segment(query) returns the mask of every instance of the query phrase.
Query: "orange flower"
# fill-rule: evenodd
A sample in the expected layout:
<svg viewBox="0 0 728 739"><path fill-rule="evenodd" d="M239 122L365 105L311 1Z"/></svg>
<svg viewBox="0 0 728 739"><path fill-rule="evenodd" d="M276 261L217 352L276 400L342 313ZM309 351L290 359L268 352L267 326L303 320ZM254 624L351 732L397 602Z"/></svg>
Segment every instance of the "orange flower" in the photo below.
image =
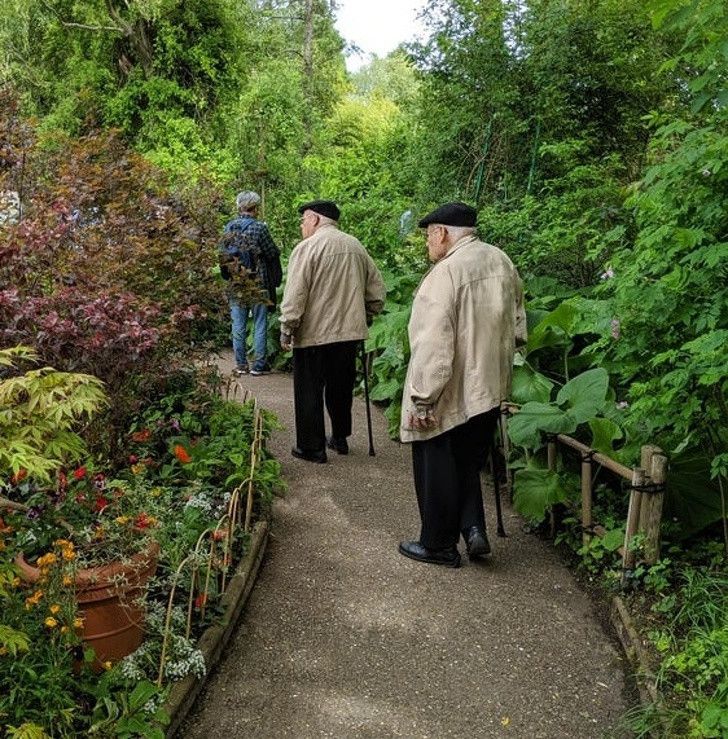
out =
<svg viewBox="0 0 728 739"><path fill-rule="evenodd" d="M38 558L37 563L40 569L49 567L57 562L57 557L55 553L50 552Z"/></svg>
<svg viewBox="0 0 728 739"><path fill-rule="evenodd" d="M139 443L143 443L149 441L152 435L152 431L147 428L138 431L131 434L132 441Z"/></svg>
<svg viewBox="0 0 728 739"><path fill-rule="evenodd" d="M221 541L225 539L226 537L226 531L221 529L216 529L213 533L213 537L212 537L214 541Z"/></svg>
<svg viewBox="0 0 728 739"><path fill-rule="evenodd" d="M73 583L73 579L70 575L65 575L62 581L64 586L68 587L72 585Z"/></svg>
<svg viewBox="0 0 728 739"><path fill-rule="evenodd" d="M49 617L45 619L44 624L49 628L54 628L58 625L58 621L54 618L53 617Z"/></svg>
<svg viewBox="0 0 728 739"><path fill-rule="evenodd" d="M207 599L207 595L204 593L200 593L202 594L198 595L194 602L194 606L198 609L202 608L206 605Z"/></svg>
<svg viewBox="0 0 728 739"><path fill-rule="evenodd" d="M25 601L25 606L27 610L38 604L43 595L43 590L37 590L33 595L28 597Z"/></svg>
<svg viewBox="0 0 728 739"><path fill-rule="evenodd" d="M83 626L83 619L81 618L75 618L73 622L73 625L75 629L81 629Z"/></svg>
<svg viewBox="0 0 728 739"><path fill-rule="evenodd" d="M28 475L28 471L24 468L20 468L11 478L11 485L17 485L25 479Z"/></svg>
<svg viewBox="0 0 728 739"><path fill-rule="evenodd" d="M134 526L139 529L145 529L149 527L155 526L157 524L157 520L154 516L150 516L146 513L142 511L136 518L134 522Z"/></svg>
<svg viewBox="0 0 728 739"><path fill-rule="evenodd" d="M61 608L61 606L57 604L52 604L49 608L50 613L55 616L56 615L60 612Z"/></svg>
<svg viewBox="0 0 728 739"><path fill-rule="evenodd" d="M192 458L184 447L184 446L178 444L174 446L173 451L174 455L182 464L186 464L192 461Z"/></svg>

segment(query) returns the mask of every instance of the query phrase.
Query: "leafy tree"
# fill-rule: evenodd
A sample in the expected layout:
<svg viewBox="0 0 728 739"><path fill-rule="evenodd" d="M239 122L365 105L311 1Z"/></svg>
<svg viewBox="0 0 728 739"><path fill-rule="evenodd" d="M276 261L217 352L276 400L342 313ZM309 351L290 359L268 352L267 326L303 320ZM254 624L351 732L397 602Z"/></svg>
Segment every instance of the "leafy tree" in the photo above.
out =
<svg viewBox="0 0 728 739"><path fill-rule="evenodd" d="M652 115L654 133L649 150L648 166L626 205L634 209L637 232L634 244L621 249L612 256L614 276L602 290L612 297L614 314L620 324L620 340L610 343L604 355L614 362L623 381L631 384L631 419L647 439L657 435L672 452L691 451L703 459L720 488L722 504L713 496L712 519L726 518L725 479L728 472L728 434L726 396L728 387L728 274L726 270L728 222L728 94L725 70L727 54L723 40L728 33L728 11L721 2L675 2L654 2L654 22L685 36L680 53L665 65L674 71L681 105L672 111ZM714 493L706 485L703 497L707 502ZM710 513L701 523L710 522Z"/></svg>

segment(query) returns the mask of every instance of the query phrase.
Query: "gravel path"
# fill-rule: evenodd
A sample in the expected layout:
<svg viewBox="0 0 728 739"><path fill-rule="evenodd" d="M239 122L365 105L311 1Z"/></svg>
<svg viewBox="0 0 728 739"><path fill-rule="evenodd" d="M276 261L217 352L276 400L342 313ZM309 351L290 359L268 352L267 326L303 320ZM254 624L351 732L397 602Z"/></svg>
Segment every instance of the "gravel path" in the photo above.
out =
<svg viewBox="0 0 728 739"><path fill-rule="evenodd" d="M292 459L293 425L292 378L287 374L242 378L263 405L277 413L285 429L275 434L270 446L281 461L290 491L276 504L269 552L240 625L219 667L178 736L186 738L371 737L533 737L605 737L625 709L623 664L619 652L600 626L590 602L549 545L522 531L522 521L506 508L507 540L494 536L493 512L488 511L494 555L484 563L468 563L456 570L420 564L397 554L398 541L418 536L418 515L412 483L409 447L387 440L385 419L374 410L376 458L368 457L364 403L355 398L355 429L349 457L331 453L327 466Z"/></svg>

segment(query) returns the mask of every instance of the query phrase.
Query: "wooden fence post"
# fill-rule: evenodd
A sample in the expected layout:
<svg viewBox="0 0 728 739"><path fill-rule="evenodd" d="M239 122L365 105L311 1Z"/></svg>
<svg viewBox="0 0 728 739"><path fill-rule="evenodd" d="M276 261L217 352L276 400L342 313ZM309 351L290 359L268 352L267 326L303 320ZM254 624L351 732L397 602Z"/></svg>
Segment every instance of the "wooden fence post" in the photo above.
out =
<svg viewBox="0 0 728 739"><path fill-rule="evenodd" d="M582 453L581 470L582 517L582 541L584 546L588 545L592 535L592 454L591 453Z"/></svg>
<svg viewBox="0 0 728 739"><path fill-rule="evenodd" d="M658 447L653 447L650 459L650 472L649 479L652 489L643 495L640 512L640 520L639 529L645 536L645 563L652 565L660 558L660 529L664 499L665 485L667 473L667 458Z"/></svg>
<svg viewBox="0 0 728 739"><path fill-rule="evenodd" d="M623 567L622 585L626 585L626 578L627 572L633 569L635 565L635 552L630 549L630 544L638 529L643 492L639 488L643 487L645 483L646 475L644 468L636 467L633 472L632 487L630 494L629 505L626 525L622 569Z"/></svg>

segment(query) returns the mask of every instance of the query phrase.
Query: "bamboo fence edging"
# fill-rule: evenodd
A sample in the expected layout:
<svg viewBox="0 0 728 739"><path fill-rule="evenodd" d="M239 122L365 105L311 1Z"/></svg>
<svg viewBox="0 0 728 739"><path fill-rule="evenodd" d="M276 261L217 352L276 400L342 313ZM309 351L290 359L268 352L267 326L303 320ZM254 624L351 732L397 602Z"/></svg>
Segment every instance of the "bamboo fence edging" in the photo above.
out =
<svg viewBox="0 0 728 739"><path fill-rule="evenodd" d="M608 532L603 526L594 523L592 514L593 500L593 466L597 464L630 483L630 497L623 545L617 550L622 559L622 584L625 585L636 563L636 555L632 547L633 540L638 534L644 536L644 546L643 561L649 565L655 564L660 557L660 529L666 484L668 460L662 449L654 445L642 446L640 464L632 469L577 440L564 434L548 434L547 439L547 464L550 471L557 472L558 443L577 452L581 459L581 514L582 542L585 547L594 536L602 537ZM511 403L503 403L501 407L501 431L504 443L507 438L507 416L518 412L519 407ZM552 509L551 516L551 533L555 534L555 521ZM511 499L514 492L511 485Z"/></svg>
<svg viewBox="0 0 728 739"><path fill-rule="evenodd" d="M185 719L208 678L220 659L224 647L229 639L256 580L267 545L269 532L267 520L261 520L253 528L249 550L240 562L221 599L221 603L225 609L220 622L207 628L198 642L197 647L204 655L206 670L205 676L199 680L193 675L189 675L172 686L170 693L163 707L170 717L170 723L165 732L167 738L172 739Z"/></svg>

